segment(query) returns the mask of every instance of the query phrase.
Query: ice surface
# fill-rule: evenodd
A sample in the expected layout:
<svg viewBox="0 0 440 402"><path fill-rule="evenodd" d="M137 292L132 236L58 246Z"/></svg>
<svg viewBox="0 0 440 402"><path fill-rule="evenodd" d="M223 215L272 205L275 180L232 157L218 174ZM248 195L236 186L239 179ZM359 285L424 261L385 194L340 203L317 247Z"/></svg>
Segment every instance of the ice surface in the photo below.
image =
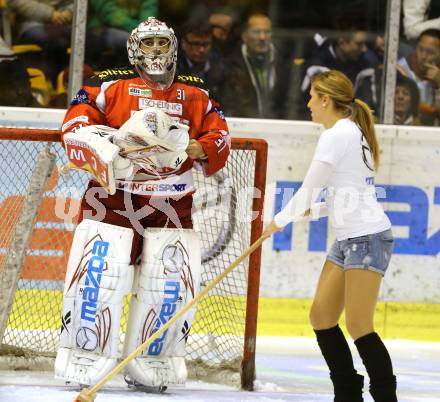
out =
<svg viewBox="0 0 440 402"><path fill-rule="evenodd" d="M169 390L163 395L154 395L128 390L122 378L118 377L97 393L96 402L116 402L149 401L172 402L178 401L193 402L283 402L327 402L332 400L332 389L326 368L317 348L315 340L306 338L266 338L262 337L258 339L256 364L257 368L257 378L254 392L245 392L229 386L192 381L188 382L186 388ZM440 402L440 343L428 343L405 341L386 341L390 351L398 378L399 402ZM73 386L67 386L61 381L53 379L52 374L47 372L13 371L0 371L0 402L73 402L80 390ZM356 352L353 350L355 364L361 373L365 374ZM364 402L373 402L367 392Z"/></svg>

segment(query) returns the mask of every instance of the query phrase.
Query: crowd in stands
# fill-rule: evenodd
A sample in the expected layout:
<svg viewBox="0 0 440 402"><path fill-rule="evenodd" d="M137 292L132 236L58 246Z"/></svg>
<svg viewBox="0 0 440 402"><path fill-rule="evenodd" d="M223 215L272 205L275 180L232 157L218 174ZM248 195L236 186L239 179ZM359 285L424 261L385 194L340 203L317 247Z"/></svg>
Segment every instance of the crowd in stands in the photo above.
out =
<svg viewBox="0 0 440 402"><path fill-rule="evenodd" d="M418 37L414 51L406 57L402 57L398 63L398 71L404 76L409 78L416 83L420 95L419 107L420 121L426 125L438 125L439 121L440 99L440 30L436 29L429 29L422 32Z"/></svg>
<svg viewBox="0 0 440 402"><path fill-rule="evenodd" d="M310 120L310 115L306 106L309 98L310 82L314 74L330 69L341 70L352 80L357 97L367 102L374 111L376 118L380 122L381 95L385 42L383 33L373 31L347 16L338 19L331 30L310 26L301 57L282 44L284 33L269 16L271 11L252 10L246 14L240 13L238 8L220 1L211 1L210 5L218 3L218 7L208 7L202 12L192 12L176 29L179 40L179 50L177 74L198 77L213 98L222 103L226 116L238 117ZM73 0L7 0L8 19L12 25L12 43L0 42L0 76L1 106L67 107L67 85L73 14ZM440 16L437 9L432 10L430 0L403 0L402 32L397 70L394 124L440 126ZM106 68L127 65L126 41L132 29L141 21L152 15L161 17L159 0L89 0L84 73L84 77Z"/></svg>

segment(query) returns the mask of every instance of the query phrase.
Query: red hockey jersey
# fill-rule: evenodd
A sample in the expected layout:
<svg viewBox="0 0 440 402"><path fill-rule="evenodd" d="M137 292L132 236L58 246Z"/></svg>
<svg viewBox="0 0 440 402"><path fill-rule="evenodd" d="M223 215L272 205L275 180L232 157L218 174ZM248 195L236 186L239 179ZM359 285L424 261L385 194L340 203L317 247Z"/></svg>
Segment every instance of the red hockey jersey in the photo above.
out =
<svg viewBox="0 0 440 402"><path fill-rule="evenodd" d="M165 91L150 89L132 68L117 68L106 70L87 80L74 99L67 111L62 128L63 134L71 131L80 126L100 124L118 128L130 118L133 112L152 107L158 108L189 126L190 139L195 139L200 142L208 159L192 161L189 157L176 173L157 180L142 179L142 175L138 175L132 180L118 181L117 188L131 192L149 196L163 196L182 195L194 192L191 169L194 162L201 165L205 175L212 175L224 166L228 157L230 149L230 141L227 124L222 110L219 104L210 99L207 92L195 85L202 82L200 78L189 76L178 75L170 88Z"/></svg>

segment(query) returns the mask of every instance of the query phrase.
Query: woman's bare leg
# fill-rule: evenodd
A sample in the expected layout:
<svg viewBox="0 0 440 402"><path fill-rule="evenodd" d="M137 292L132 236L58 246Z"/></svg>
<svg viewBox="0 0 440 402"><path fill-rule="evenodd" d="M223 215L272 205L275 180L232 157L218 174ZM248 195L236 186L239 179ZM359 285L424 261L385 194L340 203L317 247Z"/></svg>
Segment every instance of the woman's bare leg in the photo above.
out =
<svg viewBox="0 0 440 402"><path fill-rule="evenodd" d="M313 302L310 313L310 321L314 329L317 330L330 328L336 326L344 308L344 299L345 285L344 270L339 266L332 262L327 260L324 265L322 270Z"/></svg>
<svg viewBox="0 0 440 402"><path fill-rule="evenodd" d="M351 337L355 340L364 335L374 332L374 315L376 307L382 276L378 273L361 269L350 269L345 272L345 307L346 327Z"/></svg>

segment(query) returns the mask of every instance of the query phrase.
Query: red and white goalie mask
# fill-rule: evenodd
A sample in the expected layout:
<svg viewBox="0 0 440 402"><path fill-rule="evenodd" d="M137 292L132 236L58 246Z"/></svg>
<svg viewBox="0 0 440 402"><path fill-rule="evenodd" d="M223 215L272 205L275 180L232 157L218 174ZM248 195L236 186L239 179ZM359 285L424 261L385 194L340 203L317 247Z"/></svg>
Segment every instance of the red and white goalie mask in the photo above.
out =
<svg viewBox="0 0 440 402"><path fill-rule="evenodd" d="M173 29L169 28L165 23L160 21L153 17L149 17L147 20L141 23L132 31L127 43L127 47L129 62L134 65L139 74L149 87L153 89L163 90L168 89L173 82L176 68L177 58L177 39L174 33Z"/></svg>

